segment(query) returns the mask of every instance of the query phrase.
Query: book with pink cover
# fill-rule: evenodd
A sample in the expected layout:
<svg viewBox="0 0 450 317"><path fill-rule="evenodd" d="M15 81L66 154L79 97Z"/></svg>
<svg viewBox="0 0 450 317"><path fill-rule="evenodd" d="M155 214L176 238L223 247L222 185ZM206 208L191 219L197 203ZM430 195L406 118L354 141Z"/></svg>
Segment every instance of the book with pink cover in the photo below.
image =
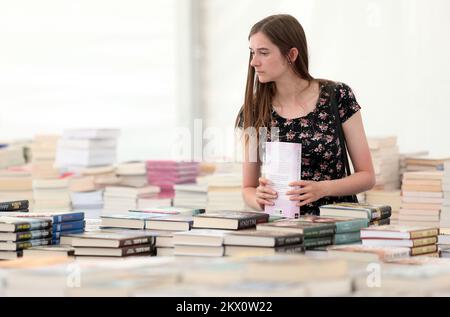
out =
<svg viewBox="0 0 450 317"><path fill-rule="evenodd" d="M288 191L296 189L288 185L292 182L301 180L301 153L302 151L301 144L297 143L275 142L266 142L265 163L265 177L272 183L271 188L278 193L278 198L274 201L275 205L273 206L265 206L265 212L271 215L276 215L288 218L298 218L300 215L300 207L297 206L298 201L291 201L289 196L286 195Z"/></svg>

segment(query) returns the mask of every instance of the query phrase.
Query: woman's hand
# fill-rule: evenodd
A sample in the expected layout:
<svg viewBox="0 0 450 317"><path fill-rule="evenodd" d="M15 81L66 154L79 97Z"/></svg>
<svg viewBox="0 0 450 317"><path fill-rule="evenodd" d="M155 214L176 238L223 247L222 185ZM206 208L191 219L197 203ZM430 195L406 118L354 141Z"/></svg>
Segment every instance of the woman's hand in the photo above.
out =
<svg viewBox="0 0 450 317"><path fill-rule="evenodd" d="M269 187L270 183L270 181L266 179L261 177L260 179L259 177L259 185L256 189L256 201L260 206L263 210L265 205L271 206L275 205L274 204L273 200L277 199L278 195L274 190Z"/></svg>
<svg viewBox="0 0 450 317"><path fill-rule="evenodd" d="M294 189L288 192L287 193L291 201L298 201L297 206L301 207L314 202L324 197L328 196L329 188L329 182L327 181L316 182L312 181L299 181L288 184L292 187L297 187L300 189Z"/></svg>

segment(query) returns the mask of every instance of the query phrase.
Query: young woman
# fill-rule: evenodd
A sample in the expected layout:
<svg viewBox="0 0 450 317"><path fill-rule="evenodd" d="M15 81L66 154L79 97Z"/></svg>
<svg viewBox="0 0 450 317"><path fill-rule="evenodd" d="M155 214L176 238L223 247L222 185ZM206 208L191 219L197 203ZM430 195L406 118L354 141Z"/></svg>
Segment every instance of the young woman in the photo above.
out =
<svg viewBox="0 0 450 317"><path fill-rule="evenodd" d="M254 25L249 35L250 55L245 101L236 122L237 126L245 129L254 128L258 131L264 127L268 129L268 141L272 141L270 134L271 129L279 128L279 141L302 143L302 181L289 184L293 189L288 193L291 200L296 201L301 208L301 214L319 214L318 206L338 202L345 201L345 197L369 190L375 185L374 170L360 112L360 107L350 87L342 83L315 79L309 74L307 42L303 28L295 18L289 15L274 15L266 18ZM246 138L245 147L245 158L243 170L243 194L246 202L252 209L263 210L265 205L272 205L278 194L270 187L270 180L261 178L261 161L252 159L250 142ZM337 116L333 114L332 103L333 97L338 107L339 117L345 137L349 154L355 171L351 176L346 176L342 149L337 131Z"/></svg>

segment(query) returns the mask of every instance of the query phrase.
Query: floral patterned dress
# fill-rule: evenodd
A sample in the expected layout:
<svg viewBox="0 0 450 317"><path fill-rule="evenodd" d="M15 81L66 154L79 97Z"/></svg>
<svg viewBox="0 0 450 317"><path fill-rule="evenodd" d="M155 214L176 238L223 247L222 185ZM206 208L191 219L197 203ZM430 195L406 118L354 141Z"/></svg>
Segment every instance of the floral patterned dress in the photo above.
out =
<svg viewBox="0 0 450 317"><path fill-rule="evenodd" d="M284 142L302 143L302 171L301 176L302 180L319 181L340 179L346 176L344 164L342 158L342 150L336 128L336 119L331 106L331 99L330 92L334 90L335 96L338 106L341 123L345 122L361 109L350 87L343 83L337 83L329 81L320 81L320 95L315 110L304 117L289 120L282 117L274 110L272 112L271 128L279 128L279 141ZM345 197L325 197L315 202L307 205L301 208L301 215L309 214L319 215L319 206L344 201ZM269 128L267 142L276 141L278 140L271 140L271 132Z"/></svg>

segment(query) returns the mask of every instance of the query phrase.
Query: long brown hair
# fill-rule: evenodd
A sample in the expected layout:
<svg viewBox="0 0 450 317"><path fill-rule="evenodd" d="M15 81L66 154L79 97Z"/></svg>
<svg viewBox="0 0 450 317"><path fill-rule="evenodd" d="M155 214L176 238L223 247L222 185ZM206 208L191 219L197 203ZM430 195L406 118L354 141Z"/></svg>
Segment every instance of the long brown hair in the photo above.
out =
<svg viewBox="0 0 450 317"><path fill-rule="evenodd" d="M282 55L287 57L292 48L296 48L299 52L298 57L292 65L294 72L301 78L311 82L314 78L309 74L309 66L307 42L303 28L296 18L290 15L283 14L270 16L260 21L253 26L248 37L249 41L254 34L261 32L268 37L270 41L280 49ZM244 105L241 109L236 121L236 126L245 129L253 126L257 131L262 127L268 127L271 119L271 112L272 100L276 92L276 86L274 82L266 83L260 83L255 74L255 69L251 66L252 54L250 53Z"/></svg>

